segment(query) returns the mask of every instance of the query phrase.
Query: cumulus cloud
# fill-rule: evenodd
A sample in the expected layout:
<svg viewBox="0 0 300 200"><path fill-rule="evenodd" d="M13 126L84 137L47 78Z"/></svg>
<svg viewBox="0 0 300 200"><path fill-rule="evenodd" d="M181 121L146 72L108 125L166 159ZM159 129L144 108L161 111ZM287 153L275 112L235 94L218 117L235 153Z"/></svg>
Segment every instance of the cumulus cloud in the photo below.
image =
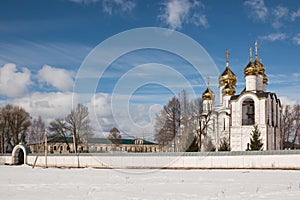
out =
<svg viewBox="0 0 300 200"><path fill-rule="evenodd" d="M130 12L134 9L136 5L134 1L126 0L104 0L102 1L103 11L111 15L115 13L121 12L125 12L126 13Z"/></svg>
<svg viewBox="0 0 300 200"><path fill-rule="evenodd" d="M298 34L296 35L291 39L298 45L300 45L300 34Z"/></svg>
<svg viewBox="0 0 300 200"><path fill-rule="evenodd" d="M48 123L53 120L57 118L64 118L71 111L73 99L76 98L76 94L74 97L73 94L69 92L64 93L60 92L42 93L36 92L32 93L32 94L17 98L13 99L10 103L16 105L22 106L25 110L29 112L33 118L40 116L44 119L44 121Z"/></svg>
<svg viewBox="0 0 300 200"><path fill-rule="evenodd" d="M284 40L288 38L286 34L284 33L273 33L265 36L261 36L260 38L261 40L272 41Z"/></svg>
<svg viewBox="0 0 300 200"><path fill-rule="evenodd" d="M206 27L208 26L208 22L205 14L201 13L204 9L204 5L199 1L195 0L194 1L186 0L167 0L162 4L164 8L162 14L158 17L171 28L174 29L181 29L183 24L193 24L193 25Z"/></svg>
<svg viewBox="0 0 300 200"><path fill-rule="evenodd" d="M56 88L61 91L69 91L73 86L73 76L74 76L73 72L68 71L64 69L52 67L48 65L44 65L42 69L38 72L39 81L41 82L45 82L50 85Z"/></svg>
<svg viewBox="0 0 300 200"><path fill-rule="evenodd" d="M31 78L31 73L28 69L24 67L19 72L15 64L5 64L4 66L0 67L0 94L5 96L8 97L17 97L22 95L26 93L28 88L28 87L31 83L30 76Z"/></svg>
<svg viewBox="0 0 300 200"><path fill-rule="evenodd" d="M298 10L294 12L292 12L291 16L291 20L294 21L296 20L296 18L300 17L300 8L298 8Z"/></svg>
<svg viewBox="0 0 300 200"><path fill-rule="evenodd" d="M268 15L268 10L264 3L264 0L248 0L244 2L244 4L247 8L249 11L249 17L254 19L257 20L261 21L265 21Z"/></svg>
<svg viewBox="0 0 300 200"><path fill-rule="evenodd" d="M272 11L273 17L274 15L274 20L272 24L273 27L275 28L279 28L283 26L282 20L288 18L289 10L289 9L285 7L278 5L280 6L275 7Z"/></svg>
<svg viewBox="0 0 300 200"><path fill-rule="evenodd" d="M122 13L126 13L130 12L134 9L136 5L135 1L131 0L70 0L71 2L87 4L101 2L103 11L111 15L114 14Z"/></svg>

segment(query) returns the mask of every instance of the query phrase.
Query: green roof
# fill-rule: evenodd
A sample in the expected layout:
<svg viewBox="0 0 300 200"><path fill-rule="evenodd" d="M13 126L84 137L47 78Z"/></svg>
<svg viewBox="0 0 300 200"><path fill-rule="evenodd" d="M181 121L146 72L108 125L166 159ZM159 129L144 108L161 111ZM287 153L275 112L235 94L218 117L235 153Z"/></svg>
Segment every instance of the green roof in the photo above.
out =
<svg viewBox="0 0 300 200"><path fill-rule="evenodd" d="M114 143L119 144L135 144L135 139L114 139L110 140L106 138L88 138L88 143L93 144L110 144ZM47 142L50 143L63 143L67 142L69 143L73 143L73 137L65 137L67 138L61 137L49 137ZM156 143L145 140L144 140L143 144L145 145L149 145L156 144Z"/></svg>

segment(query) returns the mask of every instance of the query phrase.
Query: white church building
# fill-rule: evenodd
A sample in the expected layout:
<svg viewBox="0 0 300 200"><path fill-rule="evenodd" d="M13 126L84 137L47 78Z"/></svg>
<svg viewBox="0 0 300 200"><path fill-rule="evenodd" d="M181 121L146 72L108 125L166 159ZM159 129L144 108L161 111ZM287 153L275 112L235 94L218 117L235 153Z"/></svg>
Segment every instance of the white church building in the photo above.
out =
<svg viewBox="0 0 300 200"><path fill-rule="evenodd" d="M244 69L244 73L246 82L246 87L240 94L236 94L236 89L237 77L230 69L228 60L229 52L226 50L226 68L219 78L219 84L220 100L219 104L215 102L215 97L214 92L208 87L202 95L203 105L203 116L210 114L210 119L207 130L206 136L212 143L217 150L223 140L226 140L230 147L231 151L242 151L249 150L250 140L252 131L256 124L261 133L261 137L263 144L262 150L277 150L282 148L281 143L280 123L281 109L281 104L275 93L269 92L266 91L268 80L264 66L258 57L258 45L256 41L255 46L255 59L252 58L252 50L250 47L250 58L249 62Z"/></svg>

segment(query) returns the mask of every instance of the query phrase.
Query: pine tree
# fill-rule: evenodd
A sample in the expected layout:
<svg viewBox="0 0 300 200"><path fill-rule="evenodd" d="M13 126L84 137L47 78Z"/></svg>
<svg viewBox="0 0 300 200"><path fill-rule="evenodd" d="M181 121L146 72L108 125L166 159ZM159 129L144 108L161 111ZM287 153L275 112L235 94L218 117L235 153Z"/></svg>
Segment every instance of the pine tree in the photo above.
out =
<svg viewBox="0 0 300 200"><path fill-rule="evenodd" d="M263 145L262 141L260 137L261 134L259 130L257 125L254 125L254 129L252 130L250 142L250 149L251 151L260 150L262 149Z"/></svg>
<svg viewBox="0 0 300 200"><path fill-rule="evenodd" d="M230 146L228 140L225 138L221 140L221 143L219 147L219 151L230 151Z"/></svg>

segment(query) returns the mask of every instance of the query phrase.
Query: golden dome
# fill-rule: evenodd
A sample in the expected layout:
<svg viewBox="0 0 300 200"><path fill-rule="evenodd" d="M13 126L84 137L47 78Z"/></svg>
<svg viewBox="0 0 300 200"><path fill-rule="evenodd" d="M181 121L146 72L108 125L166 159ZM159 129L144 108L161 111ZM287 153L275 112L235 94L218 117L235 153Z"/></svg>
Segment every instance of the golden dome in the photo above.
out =
<svg viewBox="0 0 300 200"><path fill-rule="evenodd" d="M221 86L225 86L227 84L236 85L237 79L236 75L233 73L229 67L228 60L229 52L227 49L225 53L226 55L226 67L223 73L220 75L219 80L219 85Z"/></svg>
<svg viewBox="0 0 300 200"><path fill-rule="evenodd" d="M252 62L252 48L249 49L250 54L249 58L250 56L250 58L249 62L245 68L244 67L244 72L245 76L252 75L257 75L258 73L256 65Z"/></svg>
<svg viewBox="0 0 300 200"><path fill-rule="evenodd" d="M220 86L225 86L227 84L236 85L237 79L236 75L230 70L229 66L226 66L226 68L219 78L219 82Z"/></svg>
<svg viewBox="0 0 300 200"><path fill-rule="evenodd" d="M263 74L263 84L267 84L268 82L268 78L266 74Z"/></svg>
<svg viewBox="0 0 300 200"><path fill-rule="evenodd" d="M257 75L258 73L257 68L251 60L245 68L244 67L244 72L245 76L252 75Z"/></svg>
<svg viewBox="0 0 300 200"><path fill-rule="evenodd" d="M226 84L224 88L222 90L222 94L224 95L231 96L235 94L236 92L235 87L233 85L227 84Z"/></svg>
<svg viewBox="0 0 300 200"><path fill-rule="evenodd" d="M254 64L257 69L257 73L260 75L264 75L265 71L265 68L263 64L259 61L258 60L257 58L254 62Z"/></svg>
<svg viewBox="0 0 300 200"><path fill-rule="evenodd" d="M209 87L208 87L202 95L202 100L214 100L215 94L211 91Z"/></svg>

